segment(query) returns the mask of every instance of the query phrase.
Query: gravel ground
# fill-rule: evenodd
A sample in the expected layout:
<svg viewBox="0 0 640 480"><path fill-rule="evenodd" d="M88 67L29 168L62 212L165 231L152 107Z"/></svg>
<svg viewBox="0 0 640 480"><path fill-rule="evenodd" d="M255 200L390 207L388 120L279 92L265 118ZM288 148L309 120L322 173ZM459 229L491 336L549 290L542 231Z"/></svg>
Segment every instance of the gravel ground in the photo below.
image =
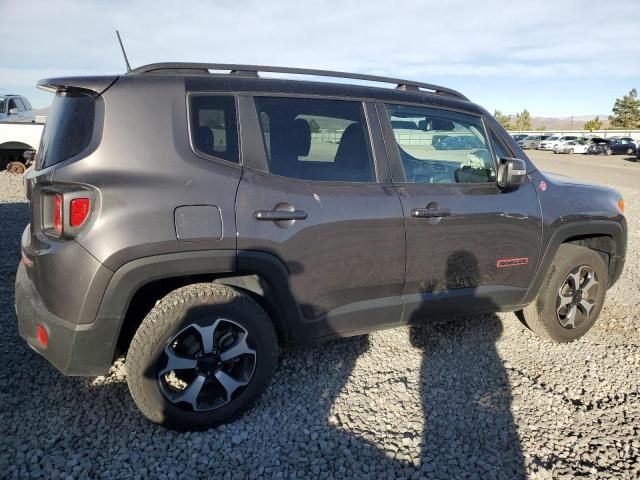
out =
<svg viewBox="0 0 640 480"><path fill-rule="evenodd" d="M0 475L9 478L177 478L182 477L239 478L525 478L638 478L640 474L640 277L635 273L640 263L640 187L619 187L626 199L630 232L627 265L622 278L609 293L599 322L583 339L566 346L540 341L520 324L513 314L474 316L412 329L401 328L284 353L274 380L255 408L234 423L204 432L181 434L163 429L142 419L129 396L122 363L115 365L108 376L94 379L66 378L28 348L18 336L13 308L13 275L19 259L19 235L28 218L20 179L0 172L0 354L4 366L0 373ZM606 181L604 161L640 179L640 165L618 159L591 160L596 165L576 170ZM541 167L562 172L561 164L553 155L534 154ZM585 157L562 158L562 162L578 163Z"/></svg>

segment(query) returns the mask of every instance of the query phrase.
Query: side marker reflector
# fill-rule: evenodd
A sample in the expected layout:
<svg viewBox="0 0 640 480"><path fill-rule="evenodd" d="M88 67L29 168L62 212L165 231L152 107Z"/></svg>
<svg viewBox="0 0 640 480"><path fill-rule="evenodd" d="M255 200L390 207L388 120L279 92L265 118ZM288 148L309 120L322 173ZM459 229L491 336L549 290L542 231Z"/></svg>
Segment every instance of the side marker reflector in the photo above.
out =
<svg viewBox="0 0 640 480"><path fill-rule="evenodd" d="M36 333L38 341L42 347L47 347L48 343L48 334L44 326L40 325L36 325Z"/></svg>

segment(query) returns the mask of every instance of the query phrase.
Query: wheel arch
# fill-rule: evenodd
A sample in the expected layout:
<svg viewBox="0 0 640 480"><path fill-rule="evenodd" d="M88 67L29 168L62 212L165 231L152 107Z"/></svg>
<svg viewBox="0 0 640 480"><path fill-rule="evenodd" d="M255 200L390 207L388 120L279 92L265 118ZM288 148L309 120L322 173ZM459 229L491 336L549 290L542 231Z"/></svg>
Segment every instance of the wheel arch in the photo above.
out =
<svg viewBox="0 0 640 480"><path fill-rule="evenodd" d="M598 252L608 266L609 277L608 282L608 287L612 286L620 276L624 262L626 251L626 223L623 217L616 221L612 220L594 220L574 222L557 227L547 243L547 246L528 292L524 303L530 303L537 295L559 249L562 244L573 244L583 246Z"/></svg>
<svg viewBox="0 0 640 480"><path fill-rule="evenodd" d="M11 141L9 142L5 142L1 144L0 145L0 150L36 150L36 148L29 145L23 142L15 141Z"/></svg>
<svg viewBox="0 0 640 480"><path fill-rule="evenodd" d="M116 271L108 285L98 312L98 321L112 323L114 336L112 358L126 352L136 330L146 315L161 298L175 289L192 283L213 282L231 286L250 296L264 308L273 322L280 342L289 343L295 335L294 326L299 318L297 306L290 291L288 279L289 273L283 262L272 254L261 252L237 252L233 250L185 252L141 258L128 263Z"/></svg>

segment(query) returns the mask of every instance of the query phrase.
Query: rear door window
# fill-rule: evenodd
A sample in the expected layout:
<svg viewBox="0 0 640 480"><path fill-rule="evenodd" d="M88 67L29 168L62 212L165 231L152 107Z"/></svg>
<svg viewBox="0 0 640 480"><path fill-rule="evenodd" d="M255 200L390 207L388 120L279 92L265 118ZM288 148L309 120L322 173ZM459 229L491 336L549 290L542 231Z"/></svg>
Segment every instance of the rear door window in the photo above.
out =
<svg viewBox="0 0 640 480"><path fill-rule="evenodd" d="M88 147L93 133L95 104L94 98L89 95L69 92L65 92L56 94L42 135L41 144L36 161L36 169L42 169L58 163L80 153Z"/></svg>
<svg viewBox="0 0 640 480"><path fill-rule="evenodd" d="M235 97L228 95L217 95L191 94L190 99L190 125L192 144L196 151L209 157L213 157L236 163L240 163L236 105Z"/></svg>
<svg viewBox="0 0 640 480"><path fill-rule="evenodd" d="M297 179L323 181L372 182L376 180L375 172L363 110L362 103L354 101L308 99L299 98L256 97L255 101L266 151L269 172L279 175Z"/></svg>

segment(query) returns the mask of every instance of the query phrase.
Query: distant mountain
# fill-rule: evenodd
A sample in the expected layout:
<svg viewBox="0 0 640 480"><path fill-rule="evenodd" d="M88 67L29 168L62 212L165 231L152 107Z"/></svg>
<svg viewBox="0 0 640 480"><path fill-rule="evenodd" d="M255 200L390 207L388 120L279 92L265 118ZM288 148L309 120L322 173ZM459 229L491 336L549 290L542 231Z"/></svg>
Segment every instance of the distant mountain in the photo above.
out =
<svg viewBox="0 0 640 480"><path fill-rule="evenodd" d="M535 130L542 128L547 131L562 130L583 130L585 122L599 117L600 122L602 123L602 128L608 128L609 126L608 114L601 114L597 115L585 115L570 117L532 117L532 129ZM510 116L512 123L515 123L516 118L515 114Z"/></svg>
<svg viewBox="0 0 640 480"><path fill-rule="evenodd" d="M48 106L43 108L37 109L33 109L35 115L44 116L48 116L50 109L50 107Z"/></svg>

